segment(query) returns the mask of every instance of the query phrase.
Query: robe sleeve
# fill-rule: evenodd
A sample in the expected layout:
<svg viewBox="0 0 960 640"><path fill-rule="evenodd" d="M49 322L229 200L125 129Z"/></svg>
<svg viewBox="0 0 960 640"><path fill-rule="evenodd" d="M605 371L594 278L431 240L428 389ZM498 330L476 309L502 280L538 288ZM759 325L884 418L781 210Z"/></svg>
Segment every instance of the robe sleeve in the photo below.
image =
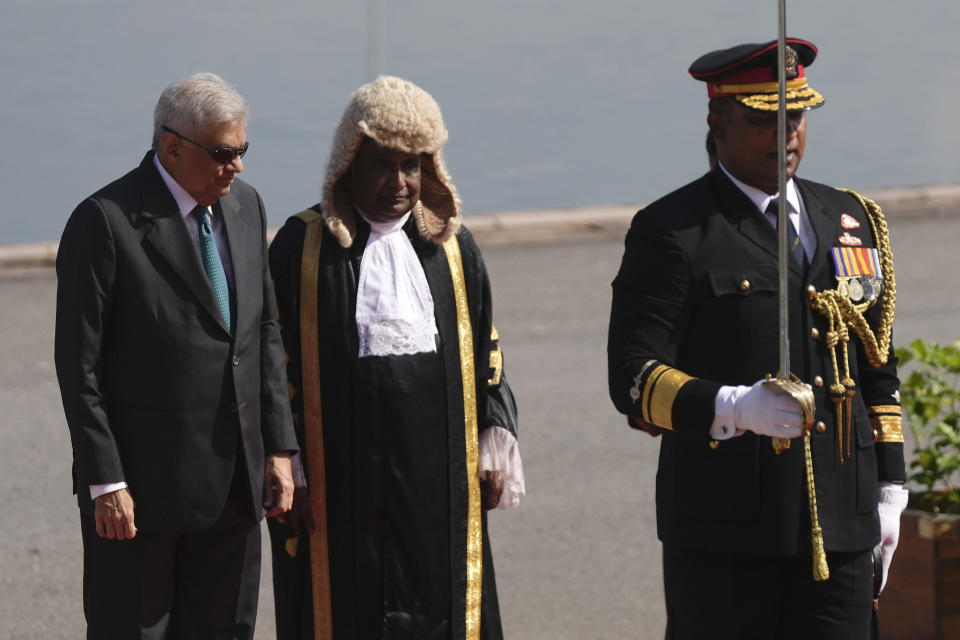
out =
<svg viewBox="0 0 960 640"><path fill-rule="evenodd" d="M493 322L491 285L480 251L468 230L462 228L459 235L471 312L475 345L480 461L480 471L495 470L503 473L504 489L498 508L506 509L518 506L521 495L525 495L525 482L518 440L518 423L515 399L504 372L504 361L499 332Z"/></svg>

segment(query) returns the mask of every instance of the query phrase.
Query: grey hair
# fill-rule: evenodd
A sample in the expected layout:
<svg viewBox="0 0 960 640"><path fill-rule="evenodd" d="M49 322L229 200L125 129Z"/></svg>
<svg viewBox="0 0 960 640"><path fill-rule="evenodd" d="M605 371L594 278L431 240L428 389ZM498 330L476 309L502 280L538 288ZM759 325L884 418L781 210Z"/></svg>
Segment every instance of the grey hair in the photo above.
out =
<svg viewBox="0 0 960 640"><path fill-rule="evenodd" d="M189 76L169 86L162 92L154 111L154 124L152 148L157 150L164 126L193 138L203 128L221 125L245 124L248 116L248 109L245 101L233 87L217 74L206 72L200 72Z"/></svg>

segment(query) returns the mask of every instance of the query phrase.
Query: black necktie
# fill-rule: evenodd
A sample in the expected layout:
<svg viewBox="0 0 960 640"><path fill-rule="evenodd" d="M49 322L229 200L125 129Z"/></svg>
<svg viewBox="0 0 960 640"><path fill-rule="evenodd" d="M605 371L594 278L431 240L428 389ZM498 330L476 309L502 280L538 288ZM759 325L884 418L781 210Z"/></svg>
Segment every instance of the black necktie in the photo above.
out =
<svg viewBox="0 0 960 640"><path fill-rule="evenodd" d="M803 246L800 241L798 234L794 226L788 216L787 223L787 232L788 245L791 256L795 262L806 271L808 264ZM777 228L779 217L778 219L779 205L778 198L772 198L769 202L765 213L772 216L774 227Z"/></svg>

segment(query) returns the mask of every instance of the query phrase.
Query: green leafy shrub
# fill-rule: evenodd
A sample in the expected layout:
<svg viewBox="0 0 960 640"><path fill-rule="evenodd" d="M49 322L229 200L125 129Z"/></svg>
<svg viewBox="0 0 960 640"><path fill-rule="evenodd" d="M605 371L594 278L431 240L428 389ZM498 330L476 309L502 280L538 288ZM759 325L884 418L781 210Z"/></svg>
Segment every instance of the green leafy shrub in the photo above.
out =
<svg viewBox="0 0 960 640"><path fill-rule="evenodd" d="M917 339L910 346L896 349L901 366L913 362L913 369L901 386L901 400L904 418L913 433L915 443L910 470L911 507L918 509L941 513L960 513L960 339L949 347Z"/></svg>

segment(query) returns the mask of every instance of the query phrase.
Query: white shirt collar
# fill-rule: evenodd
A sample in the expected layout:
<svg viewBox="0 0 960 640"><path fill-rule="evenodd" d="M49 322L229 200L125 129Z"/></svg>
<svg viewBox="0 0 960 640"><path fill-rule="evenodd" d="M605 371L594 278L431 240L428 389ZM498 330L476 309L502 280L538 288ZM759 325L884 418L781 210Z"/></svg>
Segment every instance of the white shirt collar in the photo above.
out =
<svg viewBox="0 0 960 640"><path fill-rule="evenodd" d="M760 213L764 214L771 199L777 198L779 194L770 195L761 190L742 182L730 173L723 164L718 162L718 165L725 174L754 204ZM801 210L799 196L793 179L791 178L786 182L787 201L790 207L788 213L799 213Z"/></svg>
<svg viewBox="0 0 960 640"><path fill-rule="evenodd" d="M185 218L191 213L198 203L167 171L160 162L156 153L154 153L153 162L161 177L177 204L181 215ZM209 206L207 210L212 210Z"/></svg>

